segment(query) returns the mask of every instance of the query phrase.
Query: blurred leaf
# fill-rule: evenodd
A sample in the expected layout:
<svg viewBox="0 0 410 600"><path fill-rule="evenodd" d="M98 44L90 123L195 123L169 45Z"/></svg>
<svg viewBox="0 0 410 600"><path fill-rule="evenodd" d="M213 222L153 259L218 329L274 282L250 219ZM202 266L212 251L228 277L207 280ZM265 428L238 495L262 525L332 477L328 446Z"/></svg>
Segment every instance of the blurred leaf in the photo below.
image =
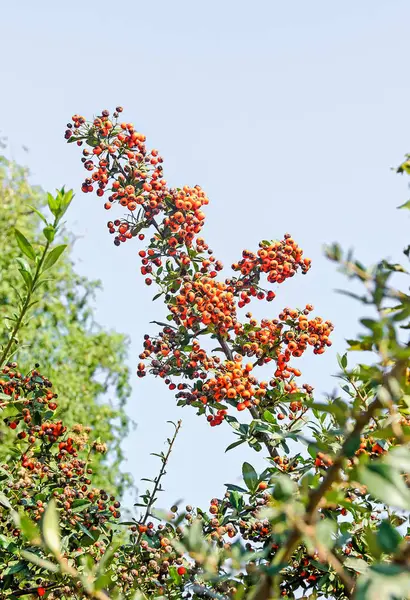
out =
<svg viewBox="0 0 410 600"><path fill-rule="evenodd" d="M39 530L35 523L24 513L17 514L16 512L17 516L17 521L18 521L17 525L22 532L25 537L31 542L39 542L41 539Z"/></svg>
<svg viewBox="0 0 410 600"><path fill-rule="evenodd" d="M346 559L345 559L344 563L343 563L345 567L353 570L358 573L366 573L369 567L369 565L365 560L358 558L350 557Z"/></svg>
<svg viewBox="0 0 410 600"><path fill-rule="evenodd" d="M281 501L285 501L291 498L295 492L296 488L296 483L290 479L290 477L286 475L279 475L276 479L274 489L272 494L275 499Z"/></svg>
<svg viewBox="0 0 410 600"><path fill-rule="evenodd" d="M0 492L0 505L1 505L8 509L12 509L12 507L8 499L4 494Z"/></svg>
<svg viewBox="0 0 410 600"><path fill-rule="evenodd" d="M324 546L328 548L334 545L334 541L337 530L337 524L335 520L329 519L320 520L315 529L316 533L316 537L319 542Z"/></svg>
<svg viewBox="0 0 410 600"><path fill-rule="evenodd" d="M410 211L410 200L401 205L396 208L400 209L409 209Z"/></svg>
<svg viewBox="0 0 410 600"><path fill-rule="evenodd" d="M396 550L402 539L400 535L396 529L391 525L389 521L385 520L380 523L378 529L376 539L379 545L383 552L388 553L394 553Z"/></svg>
<svg viewBox="0 0 410 600"><path fill-rule="evenodd" d="M52 498L48 504L43 515L41 532L44 542L47 547L54 555L60 555L61 542L59 522L58 514L55 502L56 501Z"/></svg>
<svg viewBox="0 0 410 600"><path fill-rule="evenodd" d="M410 473L410 448L405 446L395 446L385 454L383 458L383 462L392 466L392 467L404 472Z"/></svg>
<svg viewBox="0 0 410 600"><path fill-rule="evenodd" d="M42 558L36 554L29 551L23 550L21 552L21 556L30 562L38 566L51 572L56 573L59 571L59 567L50 561Z"/></svg>
<svg viewBox="0 0 410 600"><path fill-rule="evenodd" d="M410 492L400 473L389 465L374 461L366 465L360 465L357 469L357 477L358 481L367 487L369 493L389 506L394 506L406 510L410 510Z"/></svg>

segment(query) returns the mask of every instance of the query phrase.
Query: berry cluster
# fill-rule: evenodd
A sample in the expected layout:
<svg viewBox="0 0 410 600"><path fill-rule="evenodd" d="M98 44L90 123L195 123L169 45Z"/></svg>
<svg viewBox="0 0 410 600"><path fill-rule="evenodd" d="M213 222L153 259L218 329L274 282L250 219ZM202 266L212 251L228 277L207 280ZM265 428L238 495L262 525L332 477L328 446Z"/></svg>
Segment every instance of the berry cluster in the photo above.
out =
<svg viewBox="0 0 410 600"><path fill-rule="evenodd" d="M92 468L87 465L87 461L79 457L79 453L88 446L96 452L105 452L105 445L97 443L89 445L89 435L92 428L76 425L69 431L62 420L52 420L49 415L57 409L56 399L58 395L52 391L52 383L38 371L38 365L24 377L19 371L17 363L8 363L3 369L0 384L0 391L11 399L2 401L0 408L10 413L4 420L15 433L17 446L21 452L18 476L8 490L9 500L17 503L36 521L40 520L44 511L43 498L38 496L35 491L38 486L46 488L56 499L57 507L61 509L61 526L63 531L71 531L70 542L72 549L77 548L88 532L96 531L101 524L120 517L119 503L111 497L111 505L107 505L108 495L102 490L96 490L90 487ZM20 535L19 530L15 529L12 519L6 519L3 529L12 530L15 537ZM6 474L10 472L10 466L5 464L1 467ZM98 552L103 553L105 547L101 546Z"/></svg>
<svg viewBox="0 0 410 600"><path fill-rule="evenodd" d="M232 265L232 269L241 273L241 277L231 282L241 289L239 307L244 306L249 303L252 297L272 301L276 295L273 291L265 292L259 288L261 274L267 274L267 282L281 284L287 279L294 276L300 267L302 274L306 274L310 268L311 260L303 257L303 252L289 234L285 234L283 241L270 242L266 241L260 242L260 248L256 254L248 250L244 250L240 261Z"/></svg>
<svg viewBox="0 0 410 600"><path fill-rule="evenodd" d="M300 271L304 274L309 270L311 262L289 233L280 241L262 241L256 253L245 250L240 261L231 266L240 276L221 281L216 277L223 267L199 234L205 221L204 208L210 200L200 186L170 189L162 177L162 159L156 150L147 152L144 136L130 123L119 123L118 118L122 108L118 106L112 118L106 109L91 124L76 115L66 132L66 138L79 144L86 143L91 149L84 149L82 160L86 169L93 174L83 184L83 191L90 191L94 182L98 183L98 195L110 192L106 209L115 203L129 210L128 217L108 222L108 230L115 235L116 245L133 237L145 240L144 229L153 229L147 248L140 250L141 272L147 285L157 282L170 314L166 318L176 326L166 327L155 337L146 336L137 372L140 378L148 372L161 377L176 394L179 404L191 404L206 414L211 426L224 421L228 408L220 402L232 405L240 411L256 407L279 382L288 394L301 391L294 380L302 373L290 364L290 360L301 356L310 345L315 354L321 354L330 343L329 337L334 325L318 317L309 319L310 305L301 311L285 308L276 319L263 319L260 324L251 318L249 325L238 321L237 309L245 306L252 298L273 300L276 292L260 288L261 275L265 274L270 285L282 283ZM196 337L205 334L217 340L225 360L199 347ZM259 382L253 373L254 367L268 364L273 361L276 365L269 383ZM183 376L188 382L175 382L173 378ZM255 357L255 362L246 364L245 357ZM299 402L295 410L302 410ZM145 360L151 361L147 369Z"/></svg>
<svg viewBox="0 0 410 600"><path fill-rule="evenodd" d="M236 312L233 292L223 282L219 282L209 277L202 276L198 273L194 275L193 280L185 282L175 299L176 303L169 306L170 311L177 323L182 324L188 329L198 331L200 324L207 326L213 325L218 334L224 335L235 326L236 320Z"/></svg>

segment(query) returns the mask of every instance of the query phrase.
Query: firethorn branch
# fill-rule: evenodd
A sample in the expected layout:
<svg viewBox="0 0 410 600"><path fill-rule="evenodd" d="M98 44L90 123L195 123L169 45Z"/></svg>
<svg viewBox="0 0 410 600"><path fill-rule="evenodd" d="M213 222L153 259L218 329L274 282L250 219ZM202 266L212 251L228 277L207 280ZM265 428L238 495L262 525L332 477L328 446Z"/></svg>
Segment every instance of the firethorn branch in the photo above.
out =
<svg viewBox="0 0 410 600"><path fill-rule="evenodd" d="M303 521L292 530L284 547L279 550L272 562L274 566L288 563L299 543L301 535L301 529L314 525L319 515L317 511L322 500L328 491L339 479L345 460L356 450L361 432L383 406L383 402L377 395L365 411L360 414L356 419L353 429L346 437L339 452L334 459L320 485L310 493ZM401 379L407 366L407 360L399 360L390 372L385 375L381 387L390 390L390 381L394 379ZM274 578L270 576L266 576L260 586L261 594L256 596L254 600L269 600Z"/></svg>
<svg viewBox="0 0 410 600"><path fill-rule="evenodd" d="M97 195L101 198L108 191L110 195L104 206L107 211L117 204L129 209L128 217L107 222L109 232L116 235L114 242L117 246L136 236L142 241L145 237L141 230L154 226L155 232L146 250L138 251L142 261L141 274L147 275L145 283L151 285L154 278L165 298L170 313L167 318L178 326L174 329L166 325L155 339L145 335L144 351L139 358L151 360L150 372L163 378L171 390L178 389L177 396L182 404L192 404L205 414L211 426L219 425L224 419L228 409L221 405L221 400L240 410L249 409L254 419L260 419L258 405L268 393L268 382L259 382L251 372L254 367L273 361L277 362L272 388L282 382L286 394L299 391L294 378L300 376L300 371L289 365L289 358L301 356L309 344L320 355L330 343L329 336L333 328L332 324L319 318L308 320L306 316L313 309L309 304L304 311L284 310L277 321L264 320L260 326L251 318L251 325L258 333L248 335L247 326L238 321L235 307L242 308L254 297L271 301L276 297L273 291L266 292L260 285L260 277L265 274L270 283L281 283L298 272L306 273L310 267L310 261L288 233L281 242L261 242L257 253L244 250L242 259L231 266L240 276L223 282L214 280L222 266L203 239L197 236L203 227L205 215L202 209L210 202L200 186L169 189L163 177L162 159L156 150L147 153L144 135L137 132L131 123L119 123L118 118L122 108L118 107L111 120L106 110L90 124L82 116L74 115L65 135L67 140L82 145L84 140L93 150L84 149L82 162L91 175L84 180L82 190L86 193L92 192L97 184ZM218 357L206 354L199 346L198 338L201 323L205 325L205 331L220 341L227 360L222 363ZM257 435L267 447L271 457L277 457L277 450L273 448L267 433L263 432ZM173 376L188 378L193 383L173 383ZM138 364L138 377L146 376L144 362ZM292 402L291 412L301 410L301 402ZM255 357L254 361L242 366L244 356ZM232 341L237 353L230 351L228 340ZM215 377L208 380L207 373L215 372ZM290 327L290 331L282 331L285 323ZM163 218L160 224L156 218L162 214ZM193 339L191 352L188 344ZM133 213L139 207L137 218Z"/></svg>

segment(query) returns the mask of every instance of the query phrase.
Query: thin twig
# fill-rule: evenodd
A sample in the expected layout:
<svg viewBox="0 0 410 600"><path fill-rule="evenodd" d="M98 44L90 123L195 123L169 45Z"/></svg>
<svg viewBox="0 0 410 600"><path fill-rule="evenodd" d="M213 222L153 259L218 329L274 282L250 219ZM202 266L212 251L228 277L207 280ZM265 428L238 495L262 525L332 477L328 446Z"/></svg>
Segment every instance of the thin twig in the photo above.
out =
<svg viewBox="0 0 410 600"><path fill-rule="evenodd" d="M156 494L159 488L162 477L165 475L165 470L175 441L181 426L182 422L181 420L177 423L174 434L169 443L168 451L162 460L162 465L159 473L155 480L154 486L152 491L150 494L148 502L144 516L139 523L140 526L145 524L151 514L151 510L154 504ZM136 544L138 545L144 532L140 530L139 533Z"/></svg>

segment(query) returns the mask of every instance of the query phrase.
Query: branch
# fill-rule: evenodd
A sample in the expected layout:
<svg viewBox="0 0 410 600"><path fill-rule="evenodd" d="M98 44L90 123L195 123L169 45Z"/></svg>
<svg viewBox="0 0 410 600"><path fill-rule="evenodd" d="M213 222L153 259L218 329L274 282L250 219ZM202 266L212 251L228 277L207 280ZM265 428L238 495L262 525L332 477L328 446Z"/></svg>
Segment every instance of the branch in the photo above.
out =
<svg viewBox="0 0 410 600"><path fill-rule="evenodd" d="M346 438L339 452L335 458L333 463L327 471L325 476L318 488L311 490L303 521L303 526L310 526L316 522L318 515L318 508L321 501L326 493L339 478L343 465L345 459L351 454L350 448L365 427L370 421L378 410L382 408L383 404L377 395L365 412L361 413L357 418L356 422L352 430ZM275 565L286 564L291 558L300 541L300 524L290 532L289 537L285 546L276 554L272 564ZM385 387L390 390L390 380L401 376L407 365L407 361L399 359L390 372L384 375L381 387ZM273 582L273 577L269 575L263 577L254 600L268 600L272 592Z"/></svg>
<svg viewBox="0 0 410 600"><path fill-rule="evenodd" d="M151 514L151 510L154 504L155 500L155 496L160 486L161 479L165 474L165 469L167 465L174 443L181 427L182 422L181 420L177 423L174 434L172 438L169 442L168 450L166 454L162 460L162 465L159 473L155 480L155 484L151 493L149 499L143 519L140 521L139 525L144 525L148 519ZM136 544L138 545L141 539L143 531L140 531L137 540Z"/></svg>

